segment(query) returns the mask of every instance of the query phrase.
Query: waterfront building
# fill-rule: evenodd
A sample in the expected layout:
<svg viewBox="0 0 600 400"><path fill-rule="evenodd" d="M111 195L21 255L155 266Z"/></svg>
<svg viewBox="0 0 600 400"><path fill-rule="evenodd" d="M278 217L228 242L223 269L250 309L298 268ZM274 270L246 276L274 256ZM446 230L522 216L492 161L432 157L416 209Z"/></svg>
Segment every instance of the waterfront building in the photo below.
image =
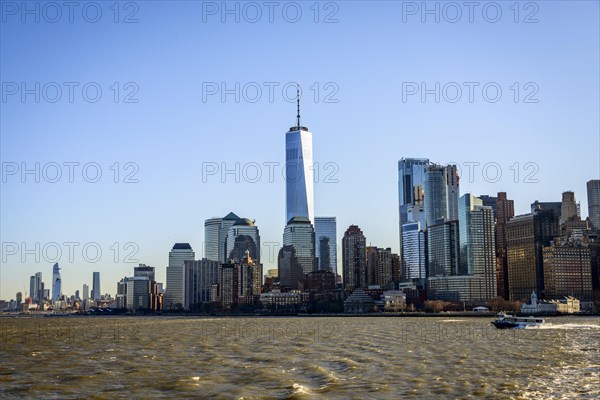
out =
<svg viewBox="0 0 600 400"><path fill-rule="evenodd" d="M184 305L184 288L185 284L184 279L184 265L185 261L193 261L195 258L195 254L189 243L175 243L175 244L169 254L169 263L166 269L166 283L165 306L168 309L181 309Z"/></svg>
<svg viewBox="0 0 600 400"><path fill-rule="evenodd" d="M318 270L330 271L337 274L337 228L336 217L315 217L315 250L318 261Z"/></svg>
<svg viewBox="0 0 600 400"><path fill-rule="evenodd" d="M549 246L543 247L543 267L545 292L546 298L554 299L571 296L576 298L583 302L591 302L593 298L592 281L592 262L590 248L584 243L553 243Z"/></svg>
<svg viewBox="0 0 600 400"><path fill-rule="evenodd" d="M366 253L366 239L359 227L355 225L351 225L346 231L342 240L342 252L343 274L343 279L345 290L351 290L367 286Z"/></svg>
<svg viewBox="0 0 600 400"><path fill-rule="evenodd" d="M496 210L495 214L496 218L495 232L496 248L497 288L498 297L499 296L505 299L509 299L508 269L507 240L506 226L509 220L514 217L514 201L507 198L507 194L504 192L499 192L497 197Z"/></svg>
<svg viewBox="0 0 600 400"><path fill-rule="evenodd" d="M250 253L251 258L258 260L260 259L260 237L258 228L255 224L255 221L245 218L239 218L229 229L227 234L226 245L227 260L234 260L239 263L245 256L247 251Z"/></svg>
<svg viewBox="0 0 600 400"><path fill-rule="evenodd" d="M93 272L93 277L92 296L94 301L100 301L101 299L100 275L100 272Z"/></svg>
<svg viewBox="0 0 600 400"><path fill-rule="evenodd" d="M200 311L203 305L211 302L211 288L219 283L219 262L215 260L210 260L205 258L201 260L186 260L184 263L185 285L185 295L183 307L189 310Z"/></svg>
<svg viewBox="0 0 600 400"><path fill-rule="evenodd" d="M600 178L595 180L591 180L587 182L588 215L590 220L590 228L594 231L600 234Z"/></svg>

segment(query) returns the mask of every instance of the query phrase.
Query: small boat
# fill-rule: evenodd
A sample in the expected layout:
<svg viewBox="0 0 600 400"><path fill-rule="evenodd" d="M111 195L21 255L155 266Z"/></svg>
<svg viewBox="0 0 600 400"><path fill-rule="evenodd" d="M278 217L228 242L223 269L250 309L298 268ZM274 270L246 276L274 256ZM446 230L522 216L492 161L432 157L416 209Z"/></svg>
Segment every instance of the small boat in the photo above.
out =
<svg viewBox="0 0 600 400"><path fill-rule="evenodd" d="M491 322L496 328L501 329L520 329L533 328L538 327L546 321L542 318L537 318L532 316L526 317L516 317L512 315L503 313L499 313L495 321Z"/></svg>

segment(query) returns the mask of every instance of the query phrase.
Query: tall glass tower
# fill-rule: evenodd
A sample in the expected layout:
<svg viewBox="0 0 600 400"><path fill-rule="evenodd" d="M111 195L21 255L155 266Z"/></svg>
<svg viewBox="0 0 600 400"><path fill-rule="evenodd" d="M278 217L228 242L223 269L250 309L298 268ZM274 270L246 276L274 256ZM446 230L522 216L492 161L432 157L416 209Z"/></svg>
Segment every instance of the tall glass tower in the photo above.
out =
<svg viewBox="0 0 600 400"><path fill-rule="evenodd" d="M315 249L318 260L318 269L330 271L337 274L337 230L336 217L315 217Z"/></svg>
<svg viewBox="0 0 600 400"><path fill-rule="evenodd" d="M60 298L61 294L61 279L59 270L60 270L58 263L55 263L53 267L52 288L52 301L56 301Z"/></svg>
<svg viewBox="0 0 600 400"><path fill-rule="evenodd" d="M294 217L307 217L313 225L314 223L314 179L312 145L312 134L307 127L300 126L300 96L298 87L297 102L297 125L290 128L286 135L286 172L285 176L286 182L286 223Z"/></svg>
<svg viewBox="0 0 600 400"><path fill-rule="evenodd" d="M101 298L100 277L100 272L93 272L93 282L92 291L93 295L92 296L94 301L99 301Z"/></svg>

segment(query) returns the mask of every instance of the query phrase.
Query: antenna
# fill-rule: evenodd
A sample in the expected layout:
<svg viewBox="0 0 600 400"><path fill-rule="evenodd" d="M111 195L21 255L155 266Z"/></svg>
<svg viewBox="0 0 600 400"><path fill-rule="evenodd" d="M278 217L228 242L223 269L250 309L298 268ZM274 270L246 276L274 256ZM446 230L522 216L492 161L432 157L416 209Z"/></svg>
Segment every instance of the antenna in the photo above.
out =
<svg viewBox="0 0 600 400"><path fill-rule="evenodd" d="M298 82L297 84L297 127L299 131L300 129L300 86Z"/></svg>

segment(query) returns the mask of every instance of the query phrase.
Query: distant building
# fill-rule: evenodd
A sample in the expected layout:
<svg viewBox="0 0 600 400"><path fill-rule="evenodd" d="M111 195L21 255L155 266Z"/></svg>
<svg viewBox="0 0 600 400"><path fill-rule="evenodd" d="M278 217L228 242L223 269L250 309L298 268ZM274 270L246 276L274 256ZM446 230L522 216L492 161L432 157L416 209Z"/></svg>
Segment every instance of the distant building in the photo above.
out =
<svg viewBox="0 0 600 400"><path fill-rule="evenodd" d="M211 288L219 283L219 262L215 260L205 259L195 261L187 260L184 263L185 284L186 284L183 308L195 311L201 310L203 305L211 302Z"/></svg>
<svg viewBox="0 0 600 400"><path fill-rule="evenodd" d="M573 297L568 296L560 299L544 300L538 301L536 293L532 292L529 303L522 304L521 309L521 313L526 314L549 313L555 313L568 314L579 313L581 310L581 305L579 300Z"/></svg>
<svg viewBox="0 0 600 400"><path fill-rule="evenodd" d="M449 276L458 274L460 248L459 237L458 221L449 221L441 219L429 227L427 232L428 260L429 269L428 274L429 277Z"/></svg>
<svg viewBox="0 0 600 400"><path fill-rule="evenodd" d="M132 311L139 311L152 312L161 311L163 307L162 293L158 289L158 285L155 280L155 268L144 264L139 264L139 266L134 268L134 276L122 278L117 285L117 291L116 302L117 308L126 309Z"/></svg>
<svg viewBox="0 0 600 400"><path fill-rule="evenodd" d="M89 286L90 285L84 284L83 285L82 291L83 295L83 300L88 300L90 299Z"/></svg>
<svg viewBox="0 0 600 400"><path fill-rule="evenodd" d="M296 125L291 127L285 136L286 162L285 174L286 190L286 222L298 217L306 218L313 225L314 223L314 180L312 134L307 127L301 126L300 121L300 114L299 93L298 95L298 109Z"/></svg>
<svg viewBox="0 0 600 400"><path fill-rule="evenodd" d="M330 271L322 270L318 270L309 273L305 275L304 290L307 291L313 291L318 293L322 293L336 289L336 277L334 273Z"/></svg>
<svg viewBox="0 0 600 400"><path fill-rule="evenodd" d="M383 288L385 286L393 283L393 276L392 253L391 248L386 248L386 249L370 246L366 247L367 271L367 286L374 285L378 285Z"/></svg>
<svg viewBox="0 0 600 400"><path fill-rule="evenodd" d="M355 225L351 225L346 231L342 240L343 281L345 289L350 290L367 286L366 243L366 239L359 227Z"/></svg>
<svg viewBox="0 0 600 400"><path fill-rule="evenodd" d="M592 180L587 182L588 213L591 224L591 229L596 232L600 232L600 179Z"/></svg>
<svg viewBox="0 0 600 400"><path fill-rule="evenodd" d="M507 245L508 267L509 295L510 300L520 300L528 297L531 292L535 291L544 297L543 257L542 250L544 246L549 246L552 239L558 235L558 219L553 209L543 209L539 208L535 213L518 216L511 219L507 224Z"/></svg>
<svg viewBox="0 0 600 400"><path fill-rule="evenodd" d="M401 262L404 257L402 238L403 238L403 225L407 223L419 221L422 227L425 228L424 207L424 193L425 169L429 163L429 160L424 158L402 158L398 163L398 177L399 221L400 252ZM414 215L414 208L423 212L422 219L415 219L415 215L409 216L409 208Z"/></svg>
<svg viewBox="0 0 600 400"><path fill-rule="evenodd" d="M571 191L567 191L562 193L561 213L560 218L560 224L561 226L568 221L579 219L578 206L575 200L575 193Z"/></svg>
<svg viewBox="0 0 600 400"><path fill-rule="evenodd" d="M189 243L175 243L175 244L169 254L169 263L166 269L166 280L165 309L181 309L184 305L184 288L185 284L184 279L184 265L185 261L194 261L195 257L195 254Z"/></svg>
<svg viewBox="0 0 600 400"><path fill-rule="evenodd" d="M316 256L318 260L317 270L333 271L332 272L337 274L337 228L336 217L315 217L315 246Z"/></svg>
<svg viewBox="0 0 600 400"><path fill-rule="evenodd" d="M552 244L543 248L543 261L544 283L546 298L555 299L572 296L584 302L591 302L593 298L592 281L592 263L590 249L585 245L569 243L563 244Z"/></svg>
<svg viewBox="0 0 600 400"><path fill-rule="evenodd" d="M100 275L100 272L93 272L93 281L92 292L93 296L92 296L94 301L100 301L101 299Z"/></svg>
<svg viewBox="0 0 600 400"><path fill-rule="evenodd" d="M245 256L247 251L250 253L251 258L258 260L260 259L260 237L258 228L255 224L255 221L245 218L239 218L228 231L226 243L227 253L227 260L234 260L239 263Z"/></svg>
<svg viewBox="0 0 600 400"><path fill-rule="evenodd" d="M221 264L220 268L219 291L218 295L222 310L229 311L235 308L238 304L239 286L239 264L232 262L225 264Z"/></svg>
<svg viewBox="0 0 600 400"><path fill-rule="evenodd" d="M58 263L55 263L53 267L52 282L52 301L58 301L62 295L60 269Z"/></svg>
<svg viewBox="0 0 600 400"><path fill-rule="evenodd" d="M370 313L375 311L375 302L362 288L356 288L352 293L344 302L344 312L347 313L359 314Z"/></svg>
<svg viewBox="0 0 600 400"><path fill-rule="evenodd" d="M496 197L488 195L481 195L476 197L482 200L483 206L487 206L492 208L493 212L494 218L497 218L497 211L498 197Z"/></svg>
<svg viewBox="0 0 600 400"><path fill-rule="evenodd" d="M299 289L304 275L304 271L296 255L295 247L291 245L286 245L281 248L278 254L278 276L282 287L297 290Z"/></svg>
<svg viewBox="0 0 600 400"><path fill-rule="evenodd" d="M496 249L497 281L498 295L505 299L509 299L508 270L507 241L507 235L506 226L509 220L514 217L514 201L508 199L505 192L499 192L498 194L496 208L496 222L495 229Z"/></svg>
<svg viewBox="0 0 600 400"><path fill-rule="evenodd" d="M445 166L435 164L431 164L426 167L425 174L425 185L424 183L426 225L427 229L441 219L449 220L448 209L448 187L447 170Z"/></svg>
<svg viewBox="0 0 600 400"><path fill-rule="evenodd" d="M292 246L295 251L295 257L303 272L302 276L317 269L316 267L315 246L315 235L313 227L309 219L305 217L293 217L288 222L284 230L283 239L283 246Z"/></svg>
<svg viewBox="0 0 600 400"><path fill-rule="evenodd" d="M263 267L257 259L253 259L247 251L245 256L242 260L239 269L239 274L238 283L239 289L238 298L238 302L242 304L254 304L261 293L263 280Z"/></svg>

